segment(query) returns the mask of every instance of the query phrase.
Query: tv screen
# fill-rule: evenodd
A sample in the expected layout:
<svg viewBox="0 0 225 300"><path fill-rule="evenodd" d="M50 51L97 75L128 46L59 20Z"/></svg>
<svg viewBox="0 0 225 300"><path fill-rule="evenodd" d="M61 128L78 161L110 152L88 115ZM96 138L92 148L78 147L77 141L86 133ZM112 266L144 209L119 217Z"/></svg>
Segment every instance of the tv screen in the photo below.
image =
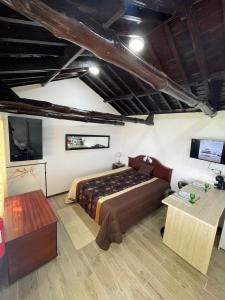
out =
<svg viewBox="0 0 225 300"><path fill-rule="evenodd" d="M190 156L190 157L198 159L221 164L225 164L225 142L223 141L218 141L206 139L192 139L191 145Z"/></svg>
<svg viewBox="0 0 225 300"><path fill-rule="evenodd" d="M9 136L10 152L10 161L38 160L43 158L42 149L42 120L36 119L24 118L9 116L8 119Z"/></svg>

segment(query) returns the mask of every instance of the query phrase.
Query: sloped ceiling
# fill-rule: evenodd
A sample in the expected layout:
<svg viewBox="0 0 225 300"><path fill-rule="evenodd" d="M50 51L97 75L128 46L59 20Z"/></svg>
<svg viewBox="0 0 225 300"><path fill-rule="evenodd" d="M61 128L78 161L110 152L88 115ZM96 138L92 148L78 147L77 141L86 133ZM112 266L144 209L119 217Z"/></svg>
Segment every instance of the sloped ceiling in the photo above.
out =
<svg viewBox="0 0 225 300"><path fill-rule="evenodd" d="M165 73L178 83L190 90L201 99L208 99L211 105L217 110L225 110L225 9L224 0L180 1L151 1L144 0L140 1L127 1L125 10L114 19L110 26L120 37L127 44L131 35L144 35L146 46L141 56L146 60ZM29 20L3 5L0 5L0 79L10 87L33 84L47 84L52 81L78 77L94 90L123 115L132 115L189 112L196 110L167 95L155 91L148 85L126 72L99 59L89 52L62 39L58 39L40 25ZM113 1L102 0L100 1L82 0L73 1L67 0L45 1L48 5L72 15L72 7L77 6L86 14L97 22L104 24L121 9L121 1L117 0ZM93 76L88 71L88 66L94 62L100 66L100 76Z"/></svg>

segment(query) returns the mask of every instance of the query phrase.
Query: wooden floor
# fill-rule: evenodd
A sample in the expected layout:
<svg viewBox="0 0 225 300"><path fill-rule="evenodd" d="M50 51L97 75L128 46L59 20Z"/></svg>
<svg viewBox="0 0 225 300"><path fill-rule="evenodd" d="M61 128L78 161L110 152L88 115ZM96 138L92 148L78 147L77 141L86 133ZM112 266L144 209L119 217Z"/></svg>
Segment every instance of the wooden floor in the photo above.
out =
<svg viewBox="0 0 225 300"><path fill-rule="evenodd" d="M89 299L124 299L177 299L182 300L189 299L225 299L225 251L214 249L207 277L203 275L189 265L163 244L160 234L160 228L165 223L166 208L161 208L128 231L125 236L122 245L112 244L109 251L101 251L93 241L83 249L76 250L62 224L58 224L58 257L41 268L10 286L5 283L4 274L1 274L0 300L21 300L30 299L34 300L57 299L63 300L76 299L82 300ZM64 206L63 202L64 196L59 196L48 199L56 212Z"/></svg>

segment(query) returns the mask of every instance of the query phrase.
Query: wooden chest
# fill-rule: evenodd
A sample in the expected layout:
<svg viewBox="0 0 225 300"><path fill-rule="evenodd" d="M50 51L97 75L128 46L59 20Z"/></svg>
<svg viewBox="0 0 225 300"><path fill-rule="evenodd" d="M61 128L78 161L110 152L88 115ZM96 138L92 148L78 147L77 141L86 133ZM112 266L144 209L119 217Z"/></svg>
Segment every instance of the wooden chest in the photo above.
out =
<svg viewBox="0 0 225 300"><path fill-rule="evenodd" d="M8 262L8 274L9 282L11 283L33 271L35 269L57 256L57 218L46 199L41 190L5 198L4 222L5 228L6 251Z"/></svg>

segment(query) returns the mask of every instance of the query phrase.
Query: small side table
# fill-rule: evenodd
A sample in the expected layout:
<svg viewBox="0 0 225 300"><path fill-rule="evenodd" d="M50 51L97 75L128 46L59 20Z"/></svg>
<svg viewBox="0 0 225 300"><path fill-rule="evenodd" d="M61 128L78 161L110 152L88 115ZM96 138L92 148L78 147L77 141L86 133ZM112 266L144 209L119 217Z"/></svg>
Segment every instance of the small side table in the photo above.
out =
<svg viewBox="0 0 225 300"><path fill-rule="evenodd" d="M117 169L118 168L125 167L125 164L119 163L113 163L112 165L112 169Z"/></svg>

